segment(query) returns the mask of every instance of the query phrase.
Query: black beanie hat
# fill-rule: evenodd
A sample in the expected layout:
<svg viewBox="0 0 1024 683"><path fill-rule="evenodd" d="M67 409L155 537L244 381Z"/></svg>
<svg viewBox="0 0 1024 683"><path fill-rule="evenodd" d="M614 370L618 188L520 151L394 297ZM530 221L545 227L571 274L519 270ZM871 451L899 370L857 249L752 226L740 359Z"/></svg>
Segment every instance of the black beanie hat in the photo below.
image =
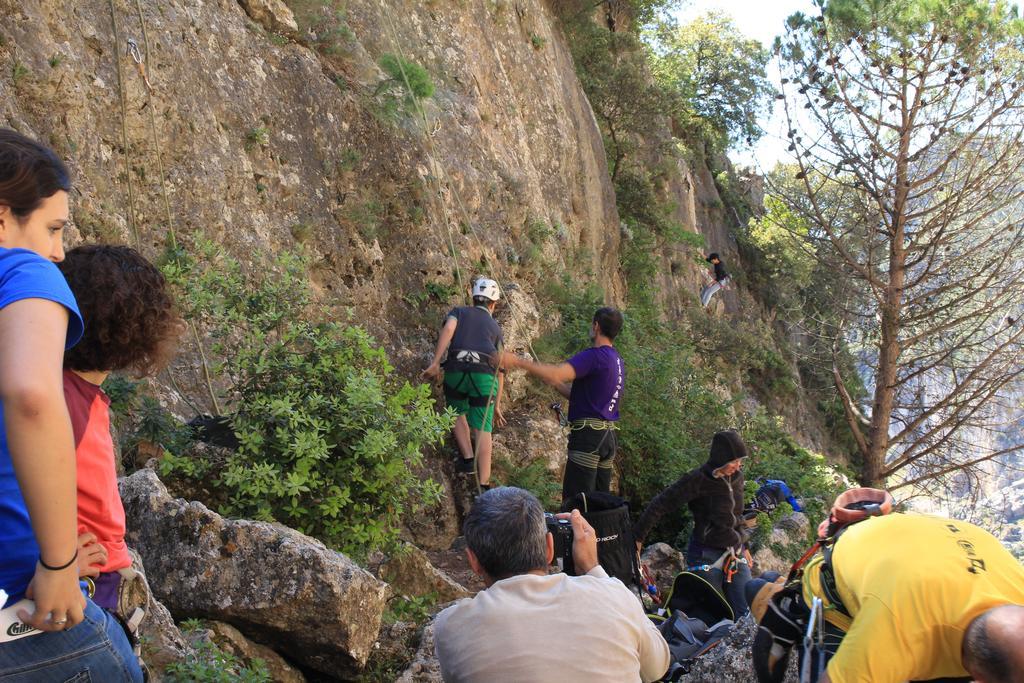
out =
<svg viewBox="0 0 1024 683"><path fill-rule="evenodd" d="M709 263L715 259L722 260L717 252L712 252L707 256L705 260Z"/></svg>
<svg viewBox="0 0 1024 683"><path fill-rule="evenodd" d="M724 430L716 433L712 440L709 457L706 464L712 471L721 467L734 460L747 457L748 453L745 445L737 430Z"/></svg>

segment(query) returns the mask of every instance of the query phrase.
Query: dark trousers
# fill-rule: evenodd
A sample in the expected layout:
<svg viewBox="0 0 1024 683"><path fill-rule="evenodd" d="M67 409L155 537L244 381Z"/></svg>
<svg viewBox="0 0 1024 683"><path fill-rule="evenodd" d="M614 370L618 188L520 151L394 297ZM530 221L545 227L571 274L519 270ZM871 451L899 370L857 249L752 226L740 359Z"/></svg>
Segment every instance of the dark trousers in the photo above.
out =
<svg viewBox="0 0 1024 683"><path fill-rule="evenodd" d="M568 457L563 478L563 502L577 494L595 491L610 492L610 487L613 461L617 448L617 438L615 430L608 429L600 430L584 427L570 432L568 443Z"/></svg>
<svg viewBox="0 0 1024 683"><path fill-rule="evenodd" d="M733 611L736 620L747 613L749 609L745 594L745 586L751 579L750 566L745 562L736 562L736 573L727 581L724 571L720 569L713 569L706 572L699 570L694 572L705 577L726 599ZM713 565L725 553L727 549L704 547L691 541L687 548L686 555L687 566L692 568L705 565Z"/></svg>

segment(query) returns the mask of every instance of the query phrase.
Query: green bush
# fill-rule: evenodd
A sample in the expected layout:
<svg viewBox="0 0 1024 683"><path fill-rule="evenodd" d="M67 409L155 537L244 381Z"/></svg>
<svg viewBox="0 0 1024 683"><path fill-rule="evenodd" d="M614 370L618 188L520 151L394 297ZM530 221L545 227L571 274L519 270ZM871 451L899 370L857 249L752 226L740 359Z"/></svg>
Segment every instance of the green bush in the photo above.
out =
<svg viewBox="0 0 1024 683"><path fill-rule="evenodd" d="M223 514L278 521L320 539L330 546L359 557L375 548L390 548L397 538L401 516L418 505L437 500L441 491L434 482L417 478L424 448L441 442L454 422L450 413L437 414L429 386L401 381L372 336L361 327L308 320L325 319L327 313L312 304L304 275L304 261L294 253L279 256L272 276L244 276L238 263L210 242L198 239L198 258L181 249L169 251L163 269L187 314L206 328L215 341L213 351L224 359L213 370L230 384L224 393L231 409L231 425L241 446L223 461L189 462L206 456L166 458L163 466L168 473L186 477L207 476L228 501L218 506Z"/></svg>

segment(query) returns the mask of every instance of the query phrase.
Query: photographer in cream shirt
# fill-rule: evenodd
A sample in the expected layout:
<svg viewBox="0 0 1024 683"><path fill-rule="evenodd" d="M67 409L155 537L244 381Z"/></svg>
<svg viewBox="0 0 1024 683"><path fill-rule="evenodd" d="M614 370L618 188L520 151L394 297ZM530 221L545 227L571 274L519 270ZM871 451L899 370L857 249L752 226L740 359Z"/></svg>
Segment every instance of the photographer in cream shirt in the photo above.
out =
<svg viewBox="0 0 1024 683"><path fill-rule="evenodd" d="M576 569L586 575L547 574L553 555L553 538L546 528L543 509L538 499L526 490L504 486L479 495L464 524L468 560L473 571L483 578L486 589L447 608L437 616L435 628L435 648L446 683L516 682L525 683L545 681L607 683L649 682L659 680L670 664L669 647L644 612L638 599L618 580L609 577L597 561L597 546L594 530L575 509L570 516L574 534L573 551Z"/></svg>

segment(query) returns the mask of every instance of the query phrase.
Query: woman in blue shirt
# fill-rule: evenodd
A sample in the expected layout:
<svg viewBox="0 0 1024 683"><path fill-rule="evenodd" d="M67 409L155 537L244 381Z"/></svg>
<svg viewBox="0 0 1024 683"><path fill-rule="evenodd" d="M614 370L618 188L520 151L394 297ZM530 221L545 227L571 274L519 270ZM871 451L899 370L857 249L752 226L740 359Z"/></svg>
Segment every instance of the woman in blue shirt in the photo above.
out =
<svg viewBox="0 0 1024 683"><path fill-rule="evenodd" d="M62 387L63 350L78 341L82 332L82 321L70 290L54 264L63 259L63 230L69 219L68 196L70 185L68 170L52 151L16 132L0 128L0 410L3 420L0 430L0 588L7 596L0 612L0 679L7 681L69 680L84 675L102 681L142 681L141 669L119 624L84 596L78 582L77 512L74 443Z"/></svg>

